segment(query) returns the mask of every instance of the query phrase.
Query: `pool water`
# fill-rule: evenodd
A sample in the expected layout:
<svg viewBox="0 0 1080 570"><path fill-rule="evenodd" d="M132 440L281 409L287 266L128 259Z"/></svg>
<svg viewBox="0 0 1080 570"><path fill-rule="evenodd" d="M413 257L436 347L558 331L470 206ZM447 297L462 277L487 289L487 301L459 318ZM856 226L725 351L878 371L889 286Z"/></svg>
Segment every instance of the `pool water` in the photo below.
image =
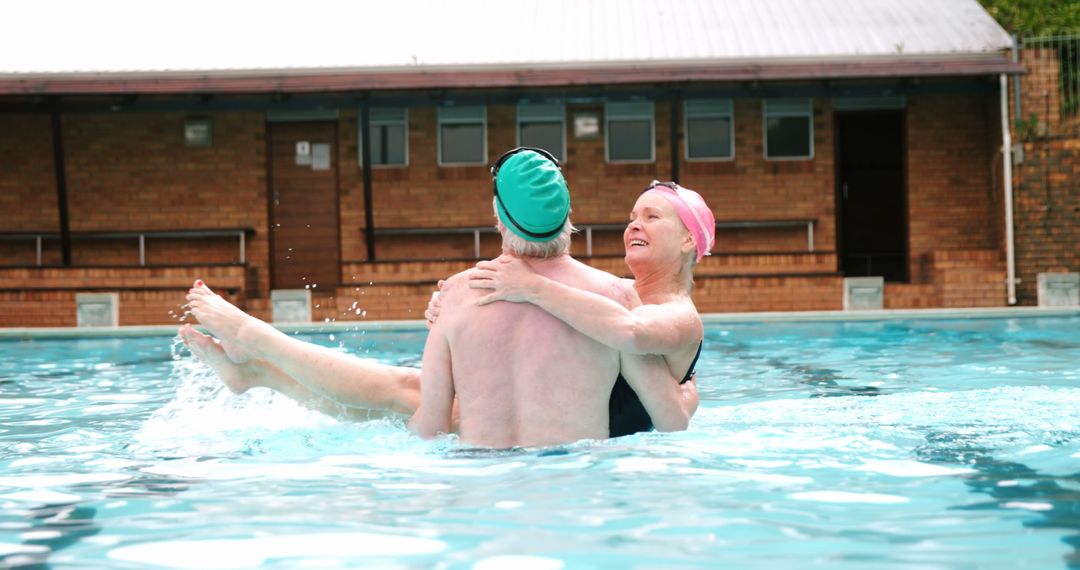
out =
<svg viewBox="0 0 1080 570"><path fill-rule="evenodd" d="M237 397L222 389L212 373L169 338L0 341L0 567L107 568L634 568L1080 568L1080 317L709 325L698 379L702 402L688 432L652 433L539 450L479 453L447 440L425 442L408 435L401 420L375 417L362 423L338 422L259 389ZM301 338L388 363L416 365L425 333L357 331L306 335Z"/></svg>

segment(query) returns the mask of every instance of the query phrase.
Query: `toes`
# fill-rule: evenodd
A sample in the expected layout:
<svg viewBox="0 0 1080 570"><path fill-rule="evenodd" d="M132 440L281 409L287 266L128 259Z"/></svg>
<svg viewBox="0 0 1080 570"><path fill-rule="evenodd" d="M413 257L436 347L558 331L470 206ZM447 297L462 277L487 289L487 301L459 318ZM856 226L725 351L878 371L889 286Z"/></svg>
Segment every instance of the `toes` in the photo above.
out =
<svg viewBox="0 0 1080 570"><path fill-rule="evenodd" d="M185 346L190 345L190 328L191 328L189 324L184 324L178 331L178 335L182 341Z"/></svg>

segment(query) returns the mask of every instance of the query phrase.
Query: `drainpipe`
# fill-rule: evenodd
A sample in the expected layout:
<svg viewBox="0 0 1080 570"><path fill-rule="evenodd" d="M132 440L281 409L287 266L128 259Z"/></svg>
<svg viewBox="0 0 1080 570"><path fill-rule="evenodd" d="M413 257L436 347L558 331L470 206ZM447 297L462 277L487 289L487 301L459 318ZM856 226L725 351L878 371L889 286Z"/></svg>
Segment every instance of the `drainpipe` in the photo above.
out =
<svg viewBox="0 0 1080 570"><path fill-rule="evenodd" d="M1016 305L1016 278L1013 221L1013 189L1012 166L1012 143L1009 123L1007 75L1000 74L1000 109L1002 133L1003 176L1006 238L1007 284L1008 305Z"/></svg>
<svg viewBox="0 0 1080 570"><path fill-rule="evenodd" d="M365 238L367 249L367 261L376 261L372 187L370 132L370 106L369 95L365 94L361 101L360 116L360 133L363 191L365 214Z"/></svg>
<svg viewBox="0 0 1080 570"><path fill-rule="evenodd" d="M680 157L679 108L682 104L682 100L681 93L676 89L672 87L670 95L670 130L671 152L670 156L671 160L671 180L676 183L679 183L680 173Z"/></svg>
<svg viewBox="0 0 1080 570"><path fill-rule="evenodd" d="M55 184L56 184L61 244L62 266L72 266L72 249L69 214L69 203L66 180L66 166L65 161L60 100L58 96L52 103L51 114L51 124L53 151Z"/></svg>
<svg viewBox="0 0 1080 570"><path fill-rule="evenodd" d="M1023 119L1020 84L1020 76L1018 74L1013 76L1013 87L1015 96L1014 101L1014 114L1015 120L1022 121ZM1018 50L1019 42L1017 34L1013 33L1012 36L1011 58L1013 63L1018 63L1019 59Z"/></svg>

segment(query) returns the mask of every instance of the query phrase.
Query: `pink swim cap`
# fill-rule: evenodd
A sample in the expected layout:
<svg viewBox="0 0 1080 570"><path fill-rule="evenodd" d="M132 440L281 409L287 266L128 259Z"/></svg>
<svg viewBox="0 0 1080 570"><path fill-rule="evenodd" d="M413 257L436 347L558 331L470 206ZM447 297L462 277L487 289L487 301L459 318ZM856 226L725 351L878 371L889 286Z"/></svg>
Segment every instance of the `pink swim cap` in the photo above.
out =
<svg viewBox="0 0 1080 570"><path fill-rule="evenodd" d="M681 221L694 238L697 252L696 260L699 261L710 252L715 243L715 217L703 199L697 192L680 186L676 183L654 181L644 192L654 192L668 200L674 207Z"/></svg>

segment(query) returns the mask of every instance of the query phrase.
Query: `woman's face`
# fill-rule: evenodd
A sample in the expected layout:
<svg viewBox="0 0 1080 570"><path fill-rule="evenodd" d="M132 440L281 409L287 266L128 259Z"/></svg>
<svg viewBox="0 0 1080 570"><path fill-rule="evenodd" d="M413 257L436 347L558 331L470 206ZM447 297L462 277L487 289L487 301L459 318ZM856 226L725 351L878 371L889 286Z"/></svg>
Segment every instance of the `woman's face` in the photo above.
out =
<svg viewBox="0 0 1080 570"><path fill-rule="evenodd" d="M660 260L681 257L684 244L689 236L674 207L668 200L654 192L646 192L639 197L630 215L630 220L624 234L624 245L627 259L649 259Z"/></svg>

